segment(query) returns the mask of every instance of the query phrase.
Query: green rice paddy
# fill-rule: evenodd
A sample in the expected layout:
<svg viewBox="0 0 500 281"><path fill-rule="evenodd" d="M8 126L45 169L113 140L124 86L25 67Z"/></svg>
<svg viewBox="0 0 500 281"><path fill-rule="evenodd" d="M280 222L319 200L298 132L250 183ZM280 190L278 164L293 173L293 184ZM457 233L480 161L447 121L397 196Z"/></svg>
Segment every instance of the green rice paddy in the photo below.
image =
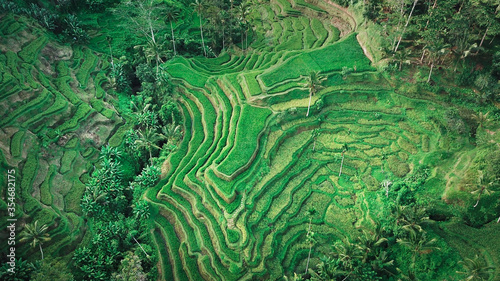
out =
<svg viewBox="0 0 500 281"><path fill-rule="evenodd" d="M425 195L440 198L450 191L444 189L451 182L458 181L474 157L473 153L462 155L455 167L448 155L461 153L460 149L469 145L465 139L454 140L456 147L450 147L450 140L443 128L445 105L425 98L425 93L419 93L420 98L411 98L403 95L372 65L356 38L355 23L341 12L321 1L317 6L301 0L273 0L254 9L250 16L257 23L248 50L234 50L214 58L174 58L161 66L177 85L179 106L183 116L184 136L176 151L168 156L169 165L158 185L147 190L144 196L150 203L155 224L151 237L159 257L158 267L163 280L278 280L304 270L309 248L306 238L310 218L307 213L312 207L318 212L311 218L312 230L318 235L310 265L316 265L322 256L331 254L332 241L353 237L361 229L374 229L378 218L389 211L379 209L385 197L382 181L408 178L422 165L432 166ZM86 236L86 226L80 206L85 180L97 159L99 147L105 144L119 147L127 130L133 127L130 117L114 108L116 98L106 93L109 58L89 48L58 45L45 35L29 36L28 25L8 15L0 21L1 45L11 48L0 53L0 163L3 168L15 167L18 174L19 211L44 224L55 225L50 231L52 241L44 245L44 251L68 257ZM469 228L454 222L434 230L462 255L472 257L473 253L481 250L490 265L500 265L498 242L491 239L498 227L490 224L483 229ZM305 77L315 70L327 78L322 89L312 96L311 113L306 117L309 98ZM310 13L338 18L337 27L323 17L309 17ZM19 251L27 253L30 246L24 245ZM10 46L12 37L18 38L16 45ZM0 199L0 207L5 209L6 203ZM342 72L347 68L353 71L348 75Z"/></svg>
<svg viewBox="0 0 500 281"><path fill-rule="evenodd" d="M316 19L310 20L291 8L290 2L283 0L260 6L254 13L263 15L251 49L241 54L223 54L217 58L174 59L163 66L182 90L181 100L186 132L180 149L170 157L171 167L158 187L147 192L147 197L158 210L155 239L160 253L164 253L160 266L168 279L180 280L202 278L206 280L278 280L305 267L308 250L306 240L307 210L314 207L319 213L313 218L312 230L320 237L312 263L319 262L318 257L329 254L329 250L320 246L354 233L360 228L373 228L380 209L369 198L380 198L381 181L405 178L430 155L441 148L439 144L442 136L438 123L446 107L423 99L413 99L397 94L392 86L376 70L365 56L353 32L339 38L339 30ZM302 85L310 71L318 71L327 77L326 87L312 98L312 114L307 118L308 92ZM346 77L341 76L344 66L355 70ZM341 153L348 146L340 175ZM314 106L321 99L325 106L319 109Z"/></svg>
<svg viewBox="0 0 500 281"><path fill-rule="evenodd" d="M1 169L15 168L17 176L18 211L30 216L42 224L52 225L50 232L52 239L50 243L44 245L45 251L57 255L68 255L77 247L83 238L85 226L80 207L81 198L85 187L82 181L83 176L92 168L98 154L97 148L106 143L113 137L120 139L112 142L115 146L120 144L125 131L118 129L124 126L116 111L111 104L103 99L101 84L106 82L106 73L100 65L108 58L87 48L73 48L57 44L46 34L36 30L22 18L11 15L6 15L2 18L0 44L3 48L0 57L2 68L0 106ZM96 86L98 92L90 99L88 85ZM30 250L29 245L23 245L18 248L20 256ZM117 128L117 133L109 134ZM2 198L1 206L6 206Z"/></svg>

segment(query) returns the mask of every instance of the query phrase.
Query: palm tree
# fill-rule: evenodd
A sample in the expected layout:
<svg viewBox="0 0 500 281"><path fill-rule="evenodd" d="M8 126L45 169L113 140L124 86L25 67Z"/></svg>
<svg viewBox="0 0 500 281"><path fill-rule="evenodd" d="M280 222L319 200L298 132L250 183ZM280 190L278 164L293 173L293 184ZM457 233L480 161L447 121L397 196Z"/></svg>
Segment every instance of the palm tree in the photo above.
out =
<svg viewBox="0 0 500 281"><path fill-rule="evenodd" d="M419 0L414 0L414 2L412 8L405 25L402 32L400 36L397 44L394 50L394 52L397 52L399 46L403 36L405 32L410 20L412 16L412 14L416 5L418 1Z"/></svg>
<svg viewBox="0 0 500 281"><path fill-rule="evenodd" d="M488 126L492 120L488 117L489 113L488 111L486 114L484 114L481 112L478 113L480 114L473 114L472 117L478 124L480 128Z"/></svg>
<svg viewBox="0 0 500 281"><path fill-rule="evenodd" d="M316 210L314 208L310 208L306 213L309 218L309 225L306 238L306 241L310 243L309 255L308 256L305 273L306 274L308 270L310 258L311 253L313 244L315 242L314 237L314 232L311 231L312 221L313 216L316 214Z"/></svg>
<svg viewBox="0 0 500 281"><path fill-rule="evenodd" d="M362 249L359 245L352 243L347 239L343 239L342 241L334 244L334 251L335 255L341 263L344 269L349 270L351 273L354 269L354 261L357 259L362 259L363 257L362 253Z"/></svg>
<svg viewBox="0 0 500 281"><path fill-rule="evenodd" d="M381 186L383 186L385 189L386 193L386 197L388 197L389 191L389 187L392 183L392 181L385 179L386 180L382 181Z"/></svg>
<svg viewBox="0 0 500 281"><path fill-rule="evenodd" d="M415 267L416 255L428 254L435 250L439 250L439 248L433 245L438 241L434 238L429 241L424 231L420 232L411 230L408 236L404 238L397 238L396 242L410 249L412 253L412 259L411 268L414 269Z"/></svg>
<svg viewBox="0 0 500 281"><path fill-rule="evenodd" d="M24 229L22 233L21 232L22 239L21 237L20 242L29 241L32 247L34 248L38 244L41 254L42 261L44 257L42 248L42 244L51 240L48 233L46 233L46 232L48 228L45 224L40 226L38 225L38 221L37 219L34 223L30 224L26 224Z"/></svg>
<svg viewBox="0 0 500 281"><path fill-rule="evenodd" d="M412 207L403 209L403 217L402 221L403 225L402 229L407 231L409 232L413 231L418 232L423 232L423 228L421 226L422 223L426 222L430 219L429 218L426 213L427 210L423 207L419 205L413 205Z"/></svg>
<svg viewBox="0 0 500 281"><path fill-rule="evenodd" d="M475 185L477 189L470 193L474 194L478 193L478 196L476 204L472 207L476 208L478 204L483 193L484 194L489 195L493 192L495 191L491 190L498 185L497 181L493 180L489 182L486 185L486 180L484 179L484 175L482 170L478 170L478 174L477 181Z"/></svg>
<svg viewBox="0 0 500 281"><path fill-rule="evenodd" d="M432 72L436 62L438 62L440 57L442 57L445 53L446 55L448 45L445 44L441 41L436 41L431 44L426 46L426 47L429 52L429 57L431 62L431 66L428 77L427 82L428 83L429 83L431 78Z"/></svg>
<svg viewBox="0 0 500 281"><path fill-rule="evenodd" d="M327 78L319 74L319 71L311 72L310 72L309 76L306 77L306 82L303 86L309 89L310 94L309 98L309 102L308 109L306 114L306 118L309 114L312 96L324 87L320 84Z"/></svg>
<svg viewBox="0 0 500 281"><path fill-rule="evenodd" d="M110 51L111 63L112 69L114 73L115 70L114 60L113 58L112 45L111 47L112 39L114 39L110 36L106 36L106 40L107 40Z"/></svg>
<svg viewBox="0 0 500 281"><path fill-rule="evenodd" d="M202 1L203 0L195 0L195 2L191 3L191 5L198 14L199 16L200 30L201 34L202 46L205 57L207 56L206 50L205 47L203 34L202 17L202 12L204 11L205 5Z"/></svg>
<svg viewBox="0 0 500 281"><path fill-rule="evenodd" d="M341 164L340 168L339 177L341 176L344 159L344 155L346 151L347 153L348 148L347 144L344 144L343 147L343 149L341 153L342 161L341 159Z"/></svg>
<svg viewBox="0 0 500 281"><path fill-rule="evenodd" d="M102 147L101 150L99 158L102 160L107 159L113 160L117 160L121 158L122 154L120 150L116 147L111 147L108 143L108 145Z"/></svg>
<svg viewBox="0 0 500 281"><path fill-rule="evenodd" d="M310 280L317 281L325 281L338 280L337 277L345 276L349 274L349 273L345 271L340 269L339 265L334 261L336 260L325 256L320 258L320 262L317 266L317 272L312 271Z"/></svg>
<svg viewBox="0 0 500 281"><path fill-rule="evenodd" d="M138 132L139 138L134 142L139 146L137 147L141 147L146 148L149 152L149 158L151 162L151 165L153 165L152 150L153 148L160 149L161 149L156 143L160 141L162 138L162 136L151 129L147 129L143 132L140 131Z"/></svg>
<svg viewBox="0 0 500 281"><path fill-rule="evenodd" d="M309 230L306 236L306 242L309 243L310 247L307 261L306 265L305 274L308 272L310 259L311 254L312 250L312 246L316 243L315 237L315 233Z"/></svg>
<svg viewBox="0 0 500 281"><path fill-rule="evenodd" d="M467 258L463 261L458 262L463 265L465 271L462 272L458 271L456 272L464 275L464 280L476 281L489 280L490 275L494 268L487 266L483 259L476 255L475 255L474 259Z"/></svg>
<svg viewBox="0 0 500 281"><path fill-rule="evenodd" d="M306 213L309 218L309 223L308 232L312 231L311 230L312 220L313 217L317 212L314 208L310 208Z"/></svg>
<svg viewBox="0 0 500 281"><path fill-rule="evenodd" d="M369 231L363 230L363 235L360 235L358 239L359 239L358 244L363 254L362 262L365 263L367 260L370 252L375 251L377 247L378 247L389 240L388 239L382 236L385 229L379 225L377 225L374 231Z"/></svg>
<svg viewBox="0 0 500 281"><path fill-rule="evenodd" d="M411 52L411 50L407 48L403 48L394 54L394 58L395 60L399 65L399 71L403 70L402 69L402 65L403 63L408 64L410 63L410 60L407 58L410 56Z"/></svg>
<svg viewBox="0 0 500 281"><path fill-rule="evenodd" d="M237 12L241 25L244 29L246 46L245 49L248 48L248 23L247 18L250 10L250 6L249 2L245 1L246 2L241 2L241 3L238 7ZM242 34L242 49L244 45L243 34L242 32Z"/></svg>
<svg viewBox="0 0 500 281"><path fill-rule="evenodd" d="M162 137L167 140L168 145L169 144L175 144L181 139L182 135L182 127L181 125L177 125L175 124L177 123L173 122L163 127L162 128L162 132L161 137Z"/></svg>
<svg viewBox="0 0 500 281"><path fill-rule="evenodd" d="M175 22L178 20L180 13L180 12L177 8L171 7L167 10L166 15L166 20L170 23L172 39L173 46L174 56L176 56L176 50L174 33L173 26L173 22Z"/></svg>
<svg viewBox="0 0 500 281"><path fill-rule="evenodd" d="M158 78L159 74L159 64L164 62L162 58L166 54L159 44L155 41L148 41L147 44L142 45L138 45L133 48L138 49L142 49L144 55L149 65L150 64L151 64L154 59L156 66L156 75Z"/></svg>

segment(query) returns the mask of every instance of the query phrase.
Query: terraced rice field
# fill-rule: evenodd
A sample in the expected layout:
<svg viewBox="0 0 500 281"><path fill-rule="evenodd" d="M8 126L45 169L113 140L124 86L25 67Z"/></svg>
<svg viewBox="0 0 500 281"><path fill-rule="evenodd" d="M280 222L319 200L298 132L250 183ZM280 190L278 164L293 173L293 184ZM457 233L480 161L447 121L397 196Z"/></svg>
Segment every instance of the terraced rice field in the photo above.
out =
<svg viewBox="0 0 500 281"><path fill-rule="evenodd" d="M434 120L444 111L440 105L399 95L371 65L357 41L348 20L337 19L337 24L345 29L341 32L329 22L321 19L321 14L336 14L324 3L315 10L280 0L259 6L253 16L258 22L254 40L249 50L239 55L224 54L215 59L197 58L192 59L176 58L164 65L164 69L172 76L178 85L181 107L185 120L185 136L177 152L165 163L163 179L158 187L149 190L146 196L153 206L157 228L152 231L156 245L162 256L159 266L165 280L275 280L304 270L309 248L306 238L309 218L305 212L314 207L318 213L312 218L312 230L318 235L311 264L318 262L318 258L330 252L331 241L350 235L357 227L373 227L373 218L379 212L371 200L380 200L381 181L405 177L418 164L425 163L428 155L437 149L440 136L439 126ZM312 114L306 118L309 93L303 84L310 71L318 71L328 78L323 89L313 97ZM347 76L342 74L344 67L351 68L353 72ZM304 15L318 12L318 19ZM347 147L340 175L342 153Z"/></svg>
<svg viewBox="0 0 500 281"><path fill-rule="evenodd" d="M80 202L85 187L83 183L98 155L98 148L107 143L114 146L121 144L122 135L116 134L129 126L118 114L114 106L115 102L113 97L107 96L102 88L107 81L105 74L109 69L108 58L102 56L85 47L72 47L55 44L45 33L38 32L20 18L9 15L2 18L0 26L1 37L0 72L0 140L0 164L6 169L15 168L17 176L18 218L24 213L41 224L50 225L51 242L44 244L44 250L62 256L72 252L85 235L85 224L81 215ZM4 210L7 204L1 199L1 206ZM25 245L20 251L28 250L30 245Z"/></svg>

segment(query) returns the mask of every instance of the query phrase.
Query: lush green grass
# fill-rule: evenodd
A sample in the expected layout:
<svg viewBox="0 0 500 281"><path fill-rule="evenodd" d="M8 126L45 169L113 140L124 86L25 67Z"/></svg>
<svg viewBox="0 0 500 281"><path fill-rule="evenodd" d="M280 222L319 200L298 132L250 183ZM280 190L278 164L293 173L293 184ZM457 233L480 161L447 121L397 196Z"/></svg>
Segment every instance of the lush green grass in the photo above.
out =
<svg viewBox="0 0 500 281"><path fill-rule="evenodd" d="M244 106L239 120L238 121L236 129L235 144L231 151L218 168L219 171L224 174L230 176L237 172L240 169L250 162L252 157L255 153L258 146L258 138L264 127L267 118L271 113L269 110L265 109L248 106Z"/></svg>
<svg viewBox="0 0 500 281"><path fill-rule="evenodd" d="M343 67L352 67L356 66L357 71L361 71L374 70L370 65L370 61L365 57L361 48L357 42L354 34L333 45L309 52L305 52L300 55L289 60L278 67L270 69L262 74L261 78L266 86L271 86L281 81L292 79L307 75L313 71L327 72L336 71L341 71Z"/></svg>

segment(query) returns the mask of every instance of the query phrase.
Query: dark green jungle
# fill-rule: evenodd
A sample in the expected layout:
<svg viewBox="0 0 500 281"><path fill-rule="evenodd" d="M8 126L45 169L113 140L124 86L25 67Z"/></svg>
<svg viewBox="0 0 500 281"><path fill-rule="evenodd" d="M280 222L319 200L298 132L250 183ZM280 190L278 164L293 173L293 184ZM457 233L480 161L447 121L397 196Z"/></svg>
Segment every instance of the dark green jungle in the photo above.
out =
<svg viewBox="0 0 500 281"><path fill-rule="evenodd" d="M333 280L337 281L404 280L500 280L500 1L494 0L70 0L0 0L0 280Z"/></svg>

